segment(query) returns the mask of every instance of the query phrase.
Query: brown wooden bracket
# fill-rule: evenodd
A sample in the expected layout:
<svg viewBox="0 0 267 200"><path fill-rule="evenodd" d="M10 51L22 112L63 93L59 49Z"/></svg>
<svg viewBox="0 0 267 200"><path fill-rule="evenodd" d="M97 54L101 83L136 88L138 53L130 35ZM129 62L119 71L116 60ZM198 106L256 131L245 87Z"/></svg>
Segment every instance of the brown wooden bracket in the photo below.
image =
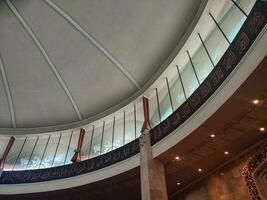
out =
<svg viewBox="0 0 267 200"><path fill-rule="evenodd" d="M82 146L84 139L85 133L85 129L81 128L80 131L79 138L77 146L77 149L75 149L75 153L71 160L73 163L80 162L81 160L81 152Z"/></svg>
<svg viewBox="0 0 267 200"><path fill-rule="evenodd" d="M15 137L13 136L12 135L8 143L1 159L0 160L0 170L3 170L4 168L4 164L9 152L12 147L12 146L15 141Z"/></svg>

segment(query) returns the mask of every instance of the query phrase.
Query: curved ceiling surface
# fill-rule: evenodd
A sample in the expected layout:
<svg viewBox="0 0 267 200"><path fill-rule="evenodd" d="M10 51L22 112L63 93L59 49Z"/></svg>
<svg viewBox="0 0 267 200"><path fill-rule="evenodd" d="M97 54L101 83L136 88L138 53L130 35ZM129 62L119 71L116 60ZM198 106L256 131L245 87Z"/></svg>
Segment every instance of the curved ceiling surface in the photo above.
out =
<svg viewBox="0 0 267 200"><path fill-rule="evenodd" d="M96 0L91 1L83 0L1 0L0 5L0 68L0 128L23 128L52 126L74 122L91 117L115 105L128 98L139 90L153 76L177 45L198 10L201 0L170 0L166 1L158 0L132 1L116 0L112 1Z"/></svg>

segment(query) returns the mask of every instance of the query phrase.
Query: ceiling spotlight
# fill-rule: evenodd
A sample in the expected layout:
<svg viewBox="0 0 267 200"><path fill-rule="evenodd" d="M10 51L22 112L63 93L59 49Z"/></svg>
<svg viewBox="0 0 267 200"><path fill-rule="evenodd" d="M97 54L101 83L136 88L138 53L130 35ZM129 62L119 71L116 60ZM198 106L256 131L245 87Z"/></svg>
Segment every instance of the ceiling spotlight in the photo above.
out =
<svg viewBox="0 0 267 200"><path fill-rule="evenodd" d="M260 100L257 99L253 100L253 104L255 104L255 105L259 103L259 101Z"/></svg>
<svg viewBox="0 0 267 200"><path fill-rule="evenodd" d="M263 131L264 133L265 129L264 127L260 127L259 129L262 133Z"/></svg>
<svg viewBox="0 0 267 200"><path fill-rule="evenodd" d="M227 151L225 151L224 154L227 155L230 153Z"/></svg>
<svg viewBox="0 0 267 200"><path fill-rule="evenodd" d="M216 136L213 134L211 134L210 137L213 138Z"/></svg>
<svg viewBox="0 0 267 200"><path fill-rule="evenodd" d="M202 172L202 169L200 168L199 167L198 172Z"/></svg>
<svg viewBox="0 0 267 200"><path fill-rule="evenodd" d="M179 182L177 182L177 185L180 186L182 184Z"/></svg>
<svg viewBox="0 0 267 200"><path fill-rule="evenodd" d="M180 160L180 157L178 156L175 157L176 160Z"/></svg>

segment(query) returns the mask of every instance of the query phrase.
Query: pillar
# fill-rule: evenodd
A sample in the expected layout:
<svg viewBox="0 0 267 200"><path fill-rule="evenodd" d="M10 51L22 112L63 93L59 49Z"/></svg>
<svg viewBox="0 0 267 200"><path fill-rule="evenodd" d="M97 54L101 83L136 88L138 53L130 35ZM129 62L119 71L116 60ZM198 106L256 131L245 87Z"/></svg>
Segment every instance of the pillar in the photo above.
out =
<svg viewBox="0 0 267 200"><path fill-rule="evenodd" d="M140 138L140 158L141 184L141 188L142 200L167 200L167 193L165 175L164 169L164 165L159 161L155 159L153 159L152 146L151 148L150 136L149 131L151 127L151 124L149 120L149 114L148 99L144 97L143 99L144 115L145 120L144 121L144 125L142 129L142 134Z"/></svg>
<svg viewBox="0 0 267 200"><path fill-rule="evenodd" d="M141 181L141 186L142 200L167 200L167 193L165 175L164 169L164 165L159 161L153 158L149 132L148 130L144 130L140 138L140 159Z"/></svg>

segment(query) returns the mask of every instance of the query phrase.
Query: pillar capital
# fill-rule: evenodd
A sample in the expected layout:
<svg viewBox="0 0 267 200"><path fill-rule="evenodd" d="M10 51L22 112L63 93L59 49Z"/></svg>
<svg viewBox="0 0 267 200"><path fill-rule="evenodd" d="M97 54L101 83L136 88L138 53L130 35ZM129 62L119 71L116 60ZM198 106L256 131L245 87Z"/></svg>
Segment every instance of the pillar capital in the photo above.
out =
<svg viewBox="0 0 267 200"><path fill-rule="evenodd" d="M144 119L144 123L141 131L142 133L146 130L150 130L152 127L150 120L149 111L149 99L147 97L143 96L143 103Z"/></svg>

